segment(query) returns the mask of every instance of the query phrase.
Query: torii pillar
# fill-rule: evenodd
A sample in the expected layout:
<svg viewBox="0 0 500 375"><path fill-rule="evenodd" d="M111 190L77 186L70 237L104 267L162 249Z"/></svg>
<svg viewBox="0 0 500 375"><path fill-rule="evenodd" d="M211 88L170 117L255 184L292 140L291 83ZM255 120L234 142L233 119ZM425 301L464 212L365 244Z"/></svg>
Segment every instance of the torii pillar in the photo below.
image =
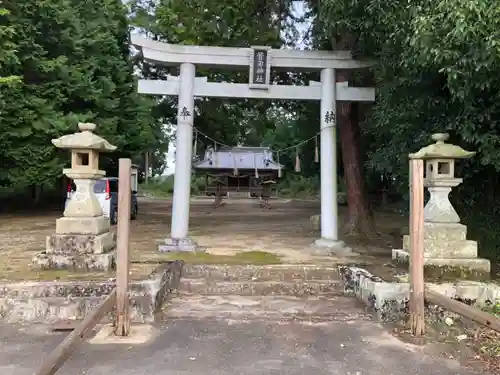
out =
<svg viewBox="0 0 500 375"><path fill-rule="evenodd" d="M338 189L337 179L338 174L337 169L336 110L336 92L335 69L323 69L321 72L321 94L320 109L321 113L320 126L320 163L321 185L321 214L320 218L321 228L321 237L313 243L317 246L326 248L330 250L341 249L350 250L345 247L344 242L339 240L338 235L338 199L337 195Z"/></svg>
<svg viewBox="0 0 500 375"><path fill-rule="evenodd" d="M172 251L195 251L199 249L197 243L188 236L190 209L192 155L194 104L195 65L191 63L182 63L180 66L180 75L177 118L176 145L176 150L174 184L171 229L171 236L165 240L164 244L159 245L159 251L165 252Z"/></svg>

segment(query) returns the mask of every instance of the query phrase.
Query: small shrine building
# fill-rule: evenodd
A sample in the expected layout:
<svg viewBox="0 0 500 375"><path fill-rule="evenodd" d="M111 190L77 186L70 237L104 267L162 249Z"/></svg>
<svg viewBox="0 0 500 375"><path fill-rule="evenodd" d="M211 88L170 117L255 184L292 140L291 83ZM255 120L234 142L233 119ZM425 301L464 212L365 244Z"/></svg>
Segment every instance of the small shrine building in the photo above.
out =
<svg viewBox="0 0 500 375"><path fill-rule="evenodd" d="M197 174L204 174L206 179L205 188L205 195L210 196L217 196L218 192L221 196L228 197L231 192L246 193L252 198L257 198L262 196L265 184L267 182L276 182L283 166L273 160L273 154L269 147L241 147L222 147L217 150L211 147L207 148L203 159L194 163L193 166Z"/></svg>

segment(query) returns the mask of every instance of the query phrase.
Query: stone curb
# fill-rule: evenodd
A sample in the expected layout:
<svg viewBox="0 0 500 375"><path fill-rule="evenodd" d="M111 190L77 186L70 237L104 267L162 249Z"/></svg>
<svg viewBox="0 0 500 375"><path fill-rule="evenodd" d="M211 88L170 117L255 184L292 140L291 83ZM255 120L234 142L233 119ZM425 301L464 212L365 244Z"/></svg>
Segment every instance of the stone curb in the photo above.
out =
<svg viewBox="0 0 500 375"><path fill-rule="evenodd" d="M344 293L357 298L363 302L371 311L374 317L379 320L390 321L398 320L408 313L409 287L409 283L401 282L387 282L369 272L362 268L354 266L339 266L339 272L344 285ZM468 281L459 281L454 283L440 283L442 284L430 283L426 284L430 289L440 293L452 299L462 301L470 305L483 306L500 301L500 286L492 283Z"/></svg>
<svg viewBox="0 0 500 375"><path fill-rule="evenodd" d="M0 321L11 323L51 323L61 320L80 320L95 307L112 291L116 284L114 278L106 281L34 282L7 284L0 284ZM143 323L153 322L163 303L178 287L183 263L178 261L174 261L163 264L154 270L148 279L131 282L130 314L134 322ZM107 318L108 322L113 320L113 312Z"/></svg>

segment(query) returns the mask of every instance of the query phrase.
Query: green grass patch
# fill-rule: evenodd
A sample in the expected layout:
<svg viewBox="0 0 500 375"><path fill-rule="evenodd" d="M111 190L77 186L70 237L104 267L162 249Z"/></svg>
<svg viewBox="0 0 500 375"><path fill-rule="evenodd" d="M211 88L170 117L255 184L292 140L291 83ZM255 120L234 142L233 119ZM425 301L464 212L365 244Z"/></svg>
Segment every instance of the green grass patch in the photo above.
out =
<svg viewBox="0 0 500 375"><path fill-rule="evenodd" d="M170 197L173 195L174 181L174 177L172 174L171 176L151 178L147 184L142 184L139 186L139 190L141 193L145 193L155 197ZM204 190L205 182L204 177L197 176L193 176L191 182L191 195L199 195L200 191Z"/></svg>
<svg viewBox="0 0 500 375"><path fill-rule="evenodd" d="M281 264L280 257L274 254L260 251L250 251L246 252L240 252L234 255L218 255L200 252L196 253L190 252L174 252L166 254L162 259L171 260L181 260L189 264L214 264L237 265L264 265Z"/></svg>
<svg viewBox="0 0 500 375"><path fill-rule="evenodd" d="M495 358L500 358L500 345L499 334L496 332L491 332L491 335L485 335L481 341L481 345L479 349L482 353L490 357ZM500 300L495 303L488 306L483 307L483 311L487 312L493 315L498 318L500 318Z"/></svg>
<svg viewBox="0 0 500 375"><path fill-rule="evenodd" d="M483 310L497 317L498 318L500 318L500 301L498 301L494 304L492 304L483 308Z"/></svg>

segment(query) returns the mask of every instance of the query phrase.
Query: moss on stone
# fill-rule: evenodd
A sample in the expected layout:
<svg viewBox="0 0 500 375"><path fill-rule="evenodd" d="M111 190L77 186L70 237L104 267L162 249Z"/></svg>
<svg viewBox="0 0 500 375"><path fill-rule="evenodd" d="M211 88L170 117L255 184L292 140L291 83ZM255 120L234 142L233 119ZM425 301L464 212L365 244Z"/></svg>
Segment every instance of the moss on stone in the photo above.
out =
<svg viewBox="0 0 500 375"><path fill-rule="evenodd" d="M175 252L162 254L157 252L150 258L133 261L130 266L130 278L133 280L140 280L146 278L154 269L165 261L174 260L182 260L186 263L191 264L216 264L239 265L269 265L282 263L280 257L274 254L261 251L250 251L246 252L240 252L234 255L216 255L208 253ZM16 267L0 267L0 282L37 281L98 281L107 280L115 277L115 272L74 272L70 270L58 269L60 270L33 270L27 263Z"/></svg>
<svg viewBox="0 0 500 375"><path fill-rule="evenodd" d="M445 265L441 265L426 264L424 267L424 276L427 281L453 281L460 280L483 281L490 279L490 273L484 270L473 269L473 268L467 266Z"/></svg>
<svg viewBox="0 0 500 375"><path fill-rule="evenodd" d="M485 281L490 280L490 274L488 271L481 269L475 269L469 266L463 265L447 265L425 264L424 267L424 277L427 282L451 282L459 280L480 281ZM403 265L407 266L409 262L399 259L393 262L399 266ZM399 282L405 282L402 280L395 280Z"/></svg>
<svg viewBox="0 0 500 375"><path fill-rule="evenodd" d="M5 271L1 272L0 282L5 282L9 281L13 282L18 281L52 281L91 280L105 280L116 277L114 272L91 272L87 273L79 272L73 272L69 270L33 270L26 268L21 269L18 269L13 272Z"/></svg>
<svg viewBox="0 0 500 375"><path fill-rule="evenodd" d="M281 259L277 255L261 251L249 251L247 252L240 252L233 255L217 255L208 253L200 252L195 253L191 252L178 252L166 253L162 259L167 260L181 260L188 264L216 264L239 265L262 265L281 264Z"/></svg>

